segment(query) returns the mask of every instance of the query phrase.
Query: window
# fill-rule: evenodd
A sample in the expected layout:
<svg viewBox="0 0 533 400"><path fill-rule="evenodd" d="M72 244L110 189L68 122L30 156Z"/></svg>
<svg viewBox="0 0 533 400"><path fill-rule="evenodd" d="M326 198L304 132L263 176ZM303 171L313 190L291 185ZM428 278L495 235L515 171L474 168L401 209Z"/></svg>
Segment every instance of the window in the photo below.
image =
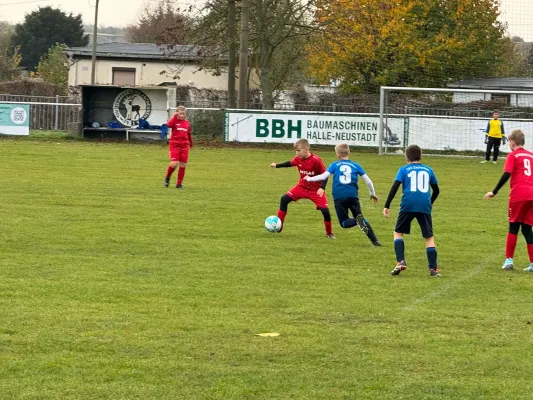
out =
<svg viewBox="0 0 533 400"><path fill-rule="evenodd" d="M112 70L113 75L112 80L112 85L118 85L135 86L135 72L136 72L135 68L115 68L115 66Z"/></svg>
<svg viewBox="0 0 533 400"><path fill-rule="evenodd" d="M505 104L510 104L510 95L506 94L491 94L491 100L495 102L499 102Z"/></svg>

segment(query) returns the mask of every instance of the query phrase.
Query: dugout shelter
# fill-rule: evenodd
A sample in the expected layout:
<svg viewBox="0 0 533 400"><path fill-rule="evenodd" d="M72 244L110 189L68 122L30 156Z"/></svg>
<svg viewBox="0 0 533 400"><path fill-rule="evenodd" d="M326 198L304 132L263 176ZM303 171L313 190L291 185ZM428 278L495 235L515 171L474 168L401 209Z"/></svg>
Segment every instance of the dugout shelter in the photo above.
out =
<svg viewBox="0 0 533 400"><path fill-rule="evenodd" d="M151 139L161 139L161 126L166 123L176 108L176 87L160 86L148 86L144 87L134 86L104 85L81 85L82 111L82 136L88 138L100 138Z"/></svg>

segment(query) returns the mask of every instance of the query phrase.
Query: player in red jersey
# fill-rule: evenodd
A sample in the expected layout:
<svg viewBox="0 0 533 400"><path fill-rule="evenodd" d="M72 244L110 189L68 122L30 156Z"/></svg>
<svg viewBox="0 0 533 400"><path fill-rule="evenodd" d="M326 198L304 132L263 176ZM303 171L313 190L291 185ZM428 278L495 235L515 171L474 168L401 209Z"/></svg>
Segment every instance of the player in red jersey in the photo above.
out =
<svg viewBox="0 0 533 400"><path fill-rule="evenodd" d="M189 122L186 118L186 110L184 106L178 106L176 112L167 123L168 128L172 130L169 139L169 146L170 164L167 170L164 182L165 187L169 187L170 177L179 164L179 167L176 188L182 189L183 187L182 183L185 175L185 170L188 160L189 149L193 147L193 142L191 132L191 127Z"/></svg>
<svg viewBox="0 0 533 400"><path fill-rule="evenodd" d="M296 155L292 160L282 163L272 163L270 167L275 168L298 167L300 178L298 184L289 190L286 194L281 197L280 204L280 208L277 215L282 222L282 230L289 203L293 201L297 201L301 199L308 199L314 202L317 210L319 210L323 213L325 228L327 237L331 239L335 239L332 229L331 216L324 190L327 181L311 182L304 180L304 176L315 176L324 173L326 169L320 157L310 152L310 147L309 142L305 139L300 139L294 143Z"/></svg>
<svg viewBox="0 0 533 400"><path fill-rule="evenodd" d="M508 138L509 146L512 151L507 156L504 167L504 172L500 180L493 191L485 194L485 199L489 199L495 196L504 184L510 179L510 191L508 211L509 223L509 230L506 242L506 259L502 267L505 270L512 270L514 266L513 259L519 230L521 229L526 240L528 253L530 264L524 271L529 272L533 272L533 233L532 229L533 223L533 153L523 148L525 141L525 134L520 130L514 130Z"/></svg>

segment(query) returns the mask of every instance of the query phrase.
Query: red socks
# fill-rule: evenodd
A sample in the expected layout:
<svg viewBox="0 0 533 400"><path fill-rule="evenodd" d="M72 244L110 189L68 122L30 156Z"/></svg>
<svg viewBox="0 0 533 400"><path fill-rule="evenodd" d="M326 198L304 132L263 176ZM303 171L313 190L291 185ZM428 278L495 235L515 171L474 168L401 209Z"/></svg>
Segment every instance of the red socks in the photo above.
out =
<svg viewBox="0 0 533 400"><path fill-rule="evenodd" d="M169 166L167 170L166 178L170 178L173 173L175 170L175 168L170 166Z"/></svg>
<svg viewBox="0 0 533 400"><path fill-rule="evenodd" d="M327 235L332 234L332 222L330 221L324 221L325 228L326 232Z"/></svg>
<svg viewBox="0 0 533 400"><path fill-rule="evenodd" d="M508 233L506 243L506 258L513 258L517 242L517 239L518 235L510 233ZM528 253L530 254L530 258L531 260L530 246L532 245L528 245Z"/></svg>
<svg viewBox="0 0 533 400"><path fill-rule="evenodd" d="M178 172L177 184L179 185L182 184L183 179L185 175L185 168L183 167L179 167Z"/></svg>

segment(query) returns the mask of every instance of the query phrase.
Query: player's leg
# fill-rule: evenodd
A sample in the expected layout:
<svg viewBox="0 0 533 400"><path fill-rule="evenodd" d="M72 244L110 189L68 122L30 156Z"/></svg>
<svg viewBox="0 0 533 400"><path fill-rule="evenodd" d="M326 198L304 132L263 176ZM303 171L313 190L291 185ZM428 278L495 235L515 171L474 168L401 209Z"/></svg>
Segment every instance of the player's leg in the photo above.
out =
<svg viewBox="0 0 533 400"><path fill-rule="evenodd" d="M505 256L506 258L502 267L503 270L512 270L514 266L514 262L513 259L517 242L518 235L520 228L520 222L510 222L509 225L508 232L506 240L506 245Z"/></svg>
<svg viewBox="0 0 533 400"><path fill-rule="evenodd" d="M323 216L326 235L329 239L334 239L336 238L333 233L332 230L331 214L329 208L327 207L322 207L318 208L321 212Z"/></svg>
<svg viewBox="0 0 533 400"><path fill-rule="evenodd" d="M355 218L357 224L363 233L367 236L374 246L381 247L381 243L379 242L371 225L368 221L364 216L362 212L358 198L351 198L350 209Z"/></svg>
<svg viewBox="0 0 533 400"><path fill-rule="evenodd" d="M305 190L305 193L303 193L302 198L306 198L312 201L316 205L316 209L321 211L323 216L325 229L327 237L331 239L336 239L332 231L331 213L330 212L327 200L327 196L324 194L320 197L314 190Z"/></svg>
<svg viewBox="0 0 533 400"><path fill-rule="evenodd" d="M349 225L348 221L350 220L348 212L348 208L344 205L344 200L346 199L336 199L338 200L334 200L334 205L338 221L341 227L345 228L349 228L355 226L355 222L353 225Z"/></svg>
<svg viewBox="0 0 533 400"><path fill-rule="evenodd" d="M529 257L530 262L529 266L523 271L529 272L533 272L533 235L532 231L533 221L533 201L527 201L521 202L520 213L520 218L517 220L521 222L522 228L522 232L526 240L527 245L527 249Z"/></svg>
<svg viewBox="0 0 533 400"><path fill-rule="evenodd" d="M490 156L493 144L493 138L489 137L487 142L486 149L485 158L485 162L489 162L490 160Z"/></svg>
<svg viewBox="0 0 533 400"><path fill-rule="evenodd" d="M526 241L527 245L527 250L529 258L530 263L528 267L523 270L526 272L533 272L533 233L532 226L524 223L520 225L522 225L522 232Z"/></svg>
<svg viewBox="0 0 533 400"><path fill-rule="evenodd" d="M407 266L405 259L405 255L404 234L409 234L410 230L411 222L414 217L413 213L405 212L400 212L398 216L394 230L394 248L397 262L395 268L391 271L391 275L399 275L401 271L405 270Z"/></svg>
<svg viewBox="0 0 533 400"><path fill-rule="evenodd" d="M493 158L493 162L496 163L498 158L500 145L501 145L501 139L498 139L494 138L494 145Z"/></svg>
<svg viewBox="0 0 533 400"><path fill-rule="evenodd" d="M277 213L278 218L281 220L282 224L281 228L279 231L280 234L284 227L284 222L286 215L288 211L288 207L289 203L296 200L291 197L288 193L285 193L282 197L281 196L279 209Z"/></svg>
<svg viewBox="0 0 533 400"><path fill-rule="evenodd" d="M185 175L186 166L188 161L188 155L189 151L188 147L184 147L186 148L181 148L179 152L179 165L177 181L176 188L178 188L182 189L183 187L182 183Z"/></svg>
<svg viewBox="0 0 533 400"><path fill-rule="evenodd" d="M421 213L416 213L416 217L418 222L421 229L422 236L424 237L426 245L426 253L428 261L429 272L431 277L436 277L440 276L437 261L437 252L434 239L432 224L432 219L431 214Z"/></svg>
<svg viewBox="0 0 533 400"><path fill-rule="evenodd" d="M177 166L179 163L179 153L176 147L172 146L169 146L169 151L170 163L167 169L166 176L165 174L164 186L167 187L169 186L170 179Z"/></svg>

